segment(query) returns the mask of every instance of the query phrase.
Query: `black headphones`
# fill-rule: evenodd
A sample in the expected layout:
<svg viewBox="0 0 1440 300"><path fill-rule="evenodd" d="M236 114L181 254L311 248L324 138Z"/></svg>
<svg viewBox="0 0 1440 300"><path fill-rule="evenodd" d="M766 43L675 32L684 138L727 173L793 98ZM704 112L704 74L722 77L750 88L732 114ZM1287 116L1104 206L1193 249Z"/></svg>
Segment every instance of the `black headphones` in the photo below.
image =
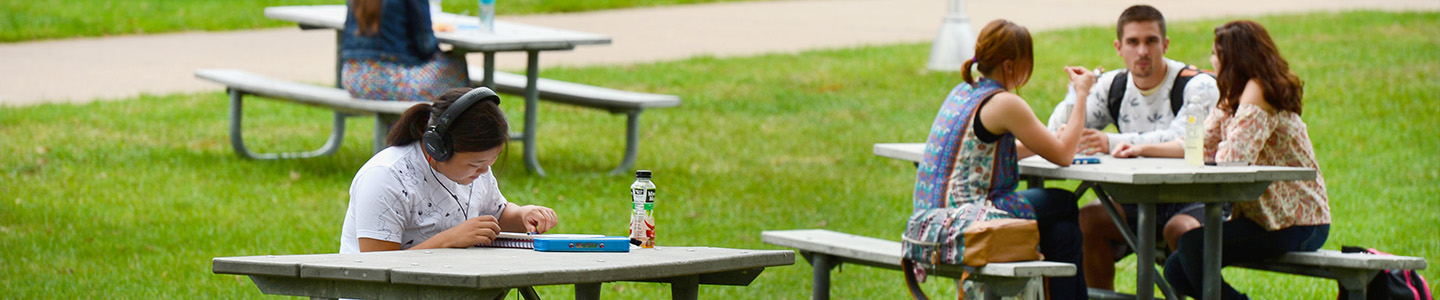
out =
<svg viewBox="0 0 1440 300"><path fill-rule="evenodd" d="M478 87L469 91L459 98L438 116L432 117L430 124L422 136L422 147L425 153L435 160L442 162L452 157L454 153L451 141L447 133L455 119L476 102L483 101L493 102L498 106L501 100L496 93L487 87Z"/></svg>

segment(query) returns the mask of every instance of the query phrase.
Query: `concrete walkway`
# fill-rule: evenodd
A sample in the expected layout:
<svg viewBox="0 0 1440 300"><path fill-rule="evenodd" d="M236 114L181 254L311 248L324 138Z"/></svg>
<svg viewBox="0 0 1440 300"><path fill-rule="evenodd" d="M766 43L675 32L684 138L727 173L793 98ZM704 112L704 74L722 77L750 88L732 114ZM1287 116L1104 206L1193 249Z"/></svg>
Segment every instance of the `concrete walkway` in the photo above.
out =
<svg viewBox="0 0 1440 300"><path fill-rule="evenodd" d="M613 45L582 46L570 52L547 53L541 56L541 66L616 65L682 59L702 55L725 57L866 45L932 41L939 30L947 0L808 0L707 4L546 15L502 16L502 20L612 35ZM333 30L305 31L289 28L224 32L197 32L0 44L0 107L52 102L82 102L106 99L121 99L146 93L157 94L220 90L220 86L192 78L194 69L232 67L292 80L328 84L333 81L335 47ZM995 18L1007 18L1036 31L1087 25L1110 25L1134 0L1011 0L1003 1L968 1L967 12L976 30ZM1238 18L1276 13L1365 9L1440 11L1440 1L1432 0L1213 0L1209 1L1166 1L1154 4L1171 21L1224 17ZM500 54L497 60L501 70L523 70L524 55ZM246 12L263 19L262 11ZM479 63L478 55L470 60Z"/></svg>

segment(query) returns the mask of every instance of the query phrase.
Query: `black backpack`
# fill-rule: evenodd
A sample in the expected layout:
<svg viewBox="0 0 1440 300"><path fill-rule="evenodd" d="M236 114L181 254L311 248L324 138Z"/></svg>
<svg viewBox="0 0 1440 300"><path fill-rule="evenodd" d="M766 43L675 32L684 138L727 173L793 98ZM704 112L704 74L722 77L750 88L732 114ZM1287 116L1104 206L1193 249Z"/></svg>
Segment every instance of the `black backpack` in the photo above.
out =
<svg viewBox="0 0 1440 300"><path fill-rule="evenodd" d="M1384 270L1375 276L1366 287L1366 299L1348 299L1349 291L1341 285L1338 300L1389 300L1400 299L1411 300L1415 299L1428 300L1433 299L1427 283L1415 270ZM1342 246L1341 253L1367 253L1377 255L1392 255L1374 249L1351 246Z"/></svg>
<svg viewBox="0 0 1440 300"><path fill-rule="evenodd" d="M1170 100L1172 115L1177 115L1183 106L1184 102L1184 89L1186 85L1194 76L1205 75L1215 78L1215 74L1212 72L1203 71L1192 65L1186 65L1177 75L1170 93ZM1128 70L1120 70L1111 84L1106 104L1111 117L1115 122L1118 132L1119 116L1119 112L1128 83Z"/></svg>

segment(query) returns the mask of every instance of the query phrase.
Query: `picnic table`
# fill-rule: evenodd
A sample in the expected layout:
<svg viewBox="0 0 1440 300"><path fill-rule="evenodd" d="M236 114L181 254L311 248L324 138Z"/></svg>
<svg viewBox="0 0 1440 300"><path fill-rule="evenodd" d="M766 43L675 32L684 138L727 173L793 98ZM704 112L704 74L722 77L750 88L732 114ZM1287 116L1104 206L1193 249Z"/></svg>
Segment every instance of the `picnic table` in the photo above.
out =
<svg viewBox="0 0 1440 300"><path fill-rule="evenodd" d="M325 298L358 297L372 299L494 299L504 296L510 289L547 285L574 285L576 299L598 299L604 281L670 282L673 299L696 299L700 284L747 286L767 267L794 264L794 252L787 250L754 250L700 247L670 247L634 250L630 252L543 252L523 249L478 248L411 250L342 254L276 255L213 258L212 272L219 274L247 275L264 294Z"/></svg>
<svg viewBox="0 0 1440 300"><path fill-rule="evenodd" d="M539 54L543 51L571 50L580 45L610 44L611 40L609 36L501 21L496 20L494 32L459 29L447 32L438 31L434 33L439 42L451 45L458 55L468 52L482 52L484 57L484 73L483 86L495 88L495 66L494 57L497 52L527 52L527 60L524 123L522 139L524 144L523 154L527 168L539 175L544 175L536 154L535 139L539 91L537 87L539 64ZM298 23L302 29L331 29L336 31L337 39L336 83L340 82L341 62L339 52L347 10L346 5L315 5L311 6L281 6L265 8L264 13L268 18ZM441 12L432 16L432 22L452 24L459 28L478 28L478 18ZM377 137L377 144L384 140Z"/></svg>
<svg viewBox="0 0 1440 300"><path fill-rule="evenodd" d="M1195 202L1205 203L1204 257L1221 257L1220 245L1223 222L1221 211L1224 202L1257 201L1273 181L1314 180L1318 170L1308 168L1265 166L1191 166L1182 159L1166 158L1138 158L1122 159L1099 155L1100 163L1060 167L1037 156L1021 159L1018 163L1019 174L1030 178L1029 184L1031 188L1042 186L1044 179L1059 179L1078 180L1098 187L1097 192L1110 194L1116 202L1138 205L1138 233L1132 238L1129 232L1121 230L1127 237L1127 241L1138 241L1129 245L1134 249L1144 249L1135 245L1155 245L1156 204ZM1154 264L1146 263L1154 260L1154 251L1136 251L1138 264L1136 296L1141 299L1152 299L1156 275ZM919 163L923 157L924 143L882 143L872 146L876 155ZM1219 259L1208 259L1204 263L1205 273L1203 289L1207 299L1219 299L1221 268ZM1115 221L1113 207L1106 206ZM1123 224L1116 225L1125 228Z"/></svg>

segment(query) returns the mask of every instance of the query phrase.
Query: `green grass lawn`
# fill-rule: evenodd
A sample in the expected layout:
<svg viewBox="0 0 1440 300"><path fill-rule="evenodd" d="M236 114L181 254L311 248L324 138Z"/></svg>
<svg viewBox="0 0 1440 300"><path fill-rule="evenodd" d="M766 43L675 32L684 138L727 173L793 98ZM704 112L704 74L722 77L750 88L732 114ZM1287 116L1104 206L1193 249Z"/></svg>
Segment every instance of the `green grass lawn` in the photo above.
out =
<svg viewBox="0 0 1440 300"><path fill-rule="evenodd" d="M263 7L288 5L346 4L345 0L128 0L124 1L106 0L17 0L0 2L0 43L47 39L156 33L200 30L205 31L247 29L268 27L291 26L295 24L260 17ZM757 1L752 0L497 0L497 14L509 15L574 12L609 9L716 2ZM446 12L474 15L478 10L477 0L446 0L441 3Z"/></svg>
<svg viewBox="0 0 1440 300"><path fill-rule="evenodd" d="M337 155L305 160L249 161L232 154L227 135L226 98L219 92L145 96L121 101L0 108L0 290L15 298L256 298L262 295L246 277L211 274L210 259L221 256L335 253L352 175L369 157L371 118L352 118L344 147ZM872 143L923 141L942 97L959 81L957 74L924 71L929 44L911 44L725 59L708 58L621 67L559 68L544 71L547 77L619 88L681 95L686 102L678 108L652 110L644 115L644 142L637 168L654 170L657 189L660 245L779 249L759 241L762 230L821 228L895 240L909 211L915 169L909 163L873 156ZM1440 141L1435 135L1440 107L1433 104L1440 92L1440 14L1355 12L1260 17L1307 86L1305 115L1328 188L1335 223L1326 249L1359 244L1440 263L1438 188ZM516 143L497 167L502 189L512 202L553 206L563 217L558 232L625 234L630 176L605 176L623 150L623 116L546 103L542 104L539 155L550 176L541 179L526 173ZM1121 66L1111 47L1112 27L1036 32L1036 76L1020 92L1044 119L1063 93L1062 64ZM328 133L331 112L264 100L249 102L246 129L253 150L294 151L318 146ZM704 287L702 293L713 299L799 299L809 297L811 267L798 257L796 265L769 269L749 287ZM1226 278L1259 299L1334 299L1334 281L1228 268ZM900 272L848 265L833 276L835 298L896 299L906 297ZM1211 31L1221 20L1172 24L1170 57L1207 67ZM668 288L660 284L620 283L604 285L607 298L648 299L668 297ZM1119 290L1133 292L1133 257L1119 264ZM540 287L545 298L571 298L570 287ZM519 102L505 101L512 117L520 117ZM939 279L928 287L953 295ZM1440 278L1434 267L1420 273L1434 281Z"/></svg>

